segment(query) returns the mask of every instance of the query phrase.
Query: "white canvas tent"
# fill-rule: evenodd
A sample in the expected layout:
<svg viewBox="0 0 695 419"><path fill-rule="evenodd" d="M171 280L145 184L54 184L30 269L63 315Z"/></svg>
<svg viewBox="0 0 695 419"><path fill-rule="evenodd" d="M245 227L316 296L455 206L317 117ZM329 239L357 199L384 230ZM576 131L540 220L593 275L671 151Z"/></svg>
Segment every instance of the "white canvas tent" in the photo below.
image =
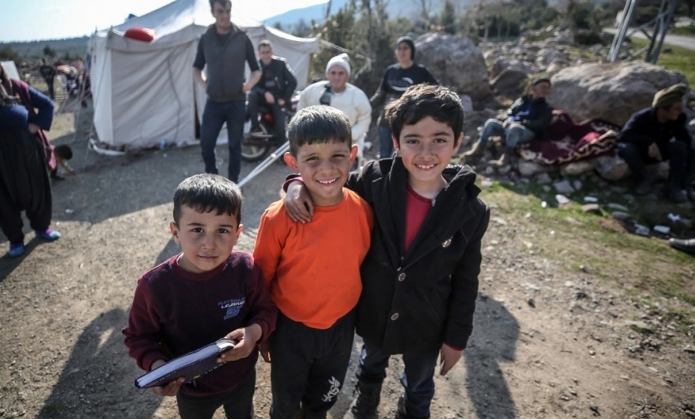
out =
<svg viewBox="0 0 695 419"><path fill-rule="evenodd" d="M200 37L214 21L208 0L177 0L148 14L130 19L123 24L94 34L89 41L90 70L94 103L94 124L99 140L112 146L147 147L157 145L163 140L181 145L196 142L195 134L196 110L200 121L207 95L194 80L192 66ZM269 39L273 44L276 55L285 57L297 76L299 89L307 84L311 55L319 51L319 41L315 38L305 39L295 37L250 19L235 15L233 9L232 22L247 31L255 48L262 39ZM155 29L156 37L153 42L147 43L122 37L126 30L133 27ZM220 139L226 141L226 133L223 132Z"/></svg>

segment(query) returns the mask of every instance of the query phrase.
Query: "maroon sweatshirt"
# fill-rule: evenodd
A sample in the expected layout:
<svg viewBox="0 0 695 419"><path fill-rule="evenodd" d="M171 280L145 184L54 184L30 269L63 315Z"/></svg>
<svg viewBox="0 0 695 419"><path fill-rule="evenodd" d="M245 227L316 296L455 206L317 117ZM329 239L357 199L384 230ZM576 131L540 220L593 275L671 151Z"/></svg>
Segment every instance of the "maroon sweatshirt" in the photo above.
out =
<svg viewBox="0 0 695 419"><path fill-rule="evenodd" d="M140 368L149 371L152 363L158 359L170 360L218 340L234 330L257 323L264 332L259 343L267 338L275 327L277 310L270 297L269 290L260 270L249 253L233 252L227 261L211 271L196 275L184 270L177 261L177 255L147 272L139 279L128 321L128 326L123 329L125 344ZM258 355L256 350L249 357L226 364L195 380L195 384L185 384L180 388L183 393L193 396L206 396L222 393L232 389L255 368Z"/></svg>

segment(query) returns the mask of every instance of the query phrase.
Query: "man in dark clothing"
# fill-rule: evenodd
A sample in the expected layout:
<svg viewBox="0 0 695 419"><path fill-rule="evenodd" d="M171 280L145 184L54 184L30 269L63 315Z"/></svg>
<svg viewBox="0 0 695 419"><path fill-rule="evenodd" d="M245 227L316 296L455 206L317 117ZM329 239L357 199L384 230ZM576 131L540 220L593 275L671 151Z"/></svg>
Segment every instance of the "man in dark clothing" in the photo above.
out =
<svg viewBox="0 0 695 419"><path fill-rule="evenodd" d="M199 42L197 55L193 64L195 80L206 89L208 97L204 110L201 126L201 152L205 165L205 172L216 174L217 170L215 150L218 135L224 123L227 122L229 155L228 178L237 183L240 171L246 93L251 90L261 77L261 72L258 66L252 44L246 33L231 22L231 0L210 0L212 14L217 22L210 26ZM252 71L250 82L244 81L245 60ZM204 66L206 70L206 77L202 74Z"/></svg>
<svg viewBox="0 0 695 419"><path fill-rule="evenodd" d="M411 85L426 84L439 85L439 81L425 66L414 62L415 56L415 46L413 40L406 35L397 40L395 52L398 62L387 67L378 90L369 101L373 109L377 109L400 98ZM392 158L393 150L392 132L388 122L384 116L383 109L377 122L380 147L379 158Z"/></svg>
<svg viewBox="0 0 695 419"><path fill-rule="evenodd" d="M546 101L546 97L550 92L551 84L549 79L541 78L534 81L531 88L531 93L516 100L508 110L506 119L503 123L495 119L490 119L486 121L482 131L480 141L468 152L463 155L467 158L480 156L484 153L489 137L494 136L501 136L505 141L505 151L499 159L490 163L497 166L503 166L507 164L510 157L514 154L517 145L535 140L542 140L548 137L548 128L552 120L553 107Z"/></svg>
<svg viewBox="0 0 695 419"><path fill-rule="evenodd" d="M56 70L54 66L48 63L46 59L42 59L42 64L39 69L40 73L46 82L47 83L49 96L52 99L54 99L54 79L56 74Z"/></svg>
<svg viewBox="0 0 695 419"><path fill-rule="evenodd" d="M248 101L249 116L252 124L251 132L256 133L260 132L258 113L259 105L264 105L272 108L275 121L275 133L279 144L285 144L285 127L286 111L297 84L296 78L289 66L283 58L273 56L273 49L270 41L264 40L259 43L258 49L260 58L259 63L262 73L260 83L249 92Z"/></svg>
<svg viewBox="0 0 695 419"><path fill-rule="evenodd" d="M670 160L670 171L666 191L669 198L675 202L684 202L688 199L684 190L690 187L689 180L693 165L691 161L694 154L690 149L691 138L686 128L686 116L683 112L683 98L688 88L683 84L677 84L656 93L651 107L639 111L633 114L620 133L618 150L619 154L627 163L630 169L639 178L639 182L634 192L639 195L645 195L651 193L654 183L654 178L647 170L645 165L656 163L665 160Z"/></svg>

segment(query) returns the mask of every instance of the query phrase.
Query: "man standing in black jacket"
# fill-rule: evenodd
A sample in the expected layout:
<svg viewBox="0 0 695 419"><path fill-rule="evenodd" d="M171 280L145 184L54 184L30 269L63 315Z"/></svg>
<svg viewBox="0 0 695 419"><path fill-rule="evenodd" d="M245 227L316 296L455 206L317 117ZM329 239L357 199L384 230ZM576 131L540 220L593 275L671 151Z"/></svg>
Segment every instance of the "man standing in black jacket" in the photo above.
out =
<svg viewBox="0 0 695 419"><path fill-rule="evenodd" d="M252 125L251 134L261 132L258 115L259 104L267 106L272 108L275 121L275 129L277 141L282 144L286 141L285 136L286 111L290 103L292 95L297 85L296 77L284 59L273 55L272 43L266 39L259 43L258 52L260 57L259 64L262 71L262 75L258 85L251 90L248 97L248 110Z"/></svg>
<svg viewBox="0 0 695 419"><path fill-rule="evenodd" d="M669 178L666 187L667 196L675 202L684 202L688 199L684 190L690 187L691 176L693 153L690 146L692 140L686 128L686 116L683 112L683 98L687 91L687 86L683 84L677 84L656 93L651 107L643 109L633 114L620 133L619 155L626 161L632 173L639 177L639 182L634 192L639 195L645 195L651 193L654 183L654 178L646 169L645 165L657 163L664 160L670 160Z"/></svg>

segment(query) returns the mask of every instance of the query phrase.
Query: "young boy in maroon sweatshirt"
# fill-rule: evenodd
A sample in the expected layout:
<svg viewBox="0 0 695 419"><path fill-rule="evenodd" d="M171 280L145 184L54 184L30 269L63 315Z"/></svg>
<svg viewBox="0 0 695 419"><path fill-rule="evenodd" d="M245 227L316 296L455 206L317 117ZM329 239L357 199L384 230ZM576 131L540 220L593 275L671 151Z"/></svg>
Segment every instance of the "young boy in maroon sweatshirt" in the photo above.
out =
<svg viewBox="0 0 695 419"><path fill-rule="evenodd" d="M171 359L197 349L224 337L238 341L234 349L221 355L217 362L230 361L187 385L182 378L152 390L160 396L176 396L181 419L211 419L218 407L223 406L228 419L247 419L253 416L252 401L255 385L256 344L265 340L275 327L277 312L259 268L250 254L232 251L243 228L240 224L242 197L239 187L231 181L218 175L204 174L188 178L179 185L174 196L174 221L169 224L175 242L182 246L182 252L144 274L138 282L127 326L123 331L130 356L136 359L138 366L147 371L155 369Z"/></svg>

